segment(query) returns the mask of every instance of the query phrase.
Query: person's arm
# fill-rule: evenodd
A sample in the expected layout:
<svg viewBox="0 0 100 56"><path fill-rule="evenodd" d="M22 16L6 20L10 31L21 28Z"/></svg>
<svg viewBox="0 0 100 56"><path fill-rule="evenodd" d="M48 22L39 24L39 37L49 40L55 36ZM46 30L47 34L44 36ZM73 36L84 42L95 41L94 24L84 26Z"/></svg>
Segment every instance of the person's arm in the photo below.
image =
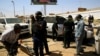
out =
<svg viewBox="0 0 100 56"><path fill-rule="evenodd" d="M100 27L98 27L96 34L97 35L98 35L100 31Z"/></svg>
<svg viewBox="0 0 100 56"><path fill-rule="evenodd" d="M65 23L64 21L63 27L62 34L64 34L65 27Z"/></svg>
<svg viewBox="0 0 100 56"><path fill-rule="evenodd" d="M75 25L73 21L72 25L73 24L72 28L74 29L72 29L74 33Z"/></svg>
<svg viewBox="0 0 100 56"><path fill-rule="evenodd" d="M24 43L23 42L21 38L23 38L21 37L23 36L19 34L18 38L17 41L18 39L18 44Z"/></svg>
<svg viewBox="0 0 100 56"><path fill-rule="evenodd" d="M58 32L58 25L57 23L55 28L56 32Z"/></svg>
<svg viewBox="0 0 100 56"><path fill-rule="evenodd" d="M47 26L47 22L44 20L43 19L41 26L42 24L42 29L46 30Z"/></svg>

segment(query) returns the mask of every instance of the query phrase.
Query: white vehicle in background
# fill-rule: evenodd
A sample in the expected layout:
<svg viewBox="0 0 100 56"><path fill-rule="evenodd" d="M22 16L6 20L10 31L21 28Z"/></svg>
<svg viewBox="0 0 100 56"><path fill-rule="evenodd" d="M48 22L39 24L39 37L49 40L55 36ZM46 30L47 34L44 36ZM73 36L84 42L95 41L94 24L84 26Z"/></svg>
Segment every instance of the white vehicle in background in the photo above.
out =
<svg viewBox="0 0 100 56"><path fill-rule="evenodd" d="M47 35L52 36L52 27L54 23L56 20L56 16L48 16L43 19L46 20L47 24ZM57 19L58 25L58 37L61 37L62 36L63 24L66 19L64 17L60 16L59 15Z"/></svg>
<svg viewBox="0 0 100 56"><path fill-rule="evenodd" d="M17 18L12 18L0 17L0 34L1 32L1 35L4 30L8 30L13 28L15 24L20 24L21 26L21 34L28 33L29 33L29 24L25 23L23 23L21 19Z"/></svg>

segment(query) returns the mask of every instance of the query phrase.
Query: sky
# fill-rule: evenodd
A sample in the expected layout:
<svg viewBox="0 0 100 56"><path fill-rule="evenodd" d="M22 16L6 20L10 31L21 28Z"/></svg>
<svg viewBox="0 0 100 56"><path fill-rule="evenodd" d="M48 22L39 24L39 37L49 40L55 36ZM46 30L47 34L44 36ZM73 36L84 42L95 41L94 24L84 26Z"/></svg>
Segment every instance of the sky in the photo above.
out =
<svg viewBox="0 0 100 56"><path fill-rule="evenodd" d="M77 11L77 8L82 7L89 9L100 7L100 0L57 0L57 4L55 5L46 5L46 14L48 15L50 13L56 13L54 14L60 13L64 13L70 11L70 12L73 11ZM42 11L44 14L44 5L31 5L31 0L13 0L14 2L15 4L15 14L18 15L29 15L34 14L38 11ZM11 3L12 0L4 0L0 0L0 14L2 11L2 13L6 15L4 16L14 16L14 9L12 1Z"/></svg>

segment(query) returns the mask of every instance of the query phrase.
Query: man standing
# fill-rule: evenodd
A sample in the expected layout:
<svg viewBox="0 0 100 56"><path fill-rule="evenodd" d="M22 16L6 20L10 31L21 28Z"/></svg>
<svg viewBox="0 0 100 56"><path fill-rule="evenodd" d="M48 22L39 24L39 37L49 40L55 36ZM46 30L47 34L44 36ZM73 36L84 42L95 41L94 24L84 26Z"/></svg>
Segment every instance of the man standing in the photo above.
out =
<svg viewBox="0 0 100 56"><path fill-rule="evenodd" d="M69 19L65 21L64 24L63 30L64 34L64 46L62 47L66 48L66 44L67 44L67 48L71 47L70 46L70 44L72 37L72 33L74 30L74 23L73 19L71 15L69 15L68 18Z"/></svg>
<svg viewBox="0 0 100 56"><path fill-rule="evenodd" d="M39 56L38 50L40 52L40 56L44 56L43 50L43 46L45 46L45 48L48 55L49 51L46 37L47 32L46 29L47 25L46 27L46 21L43 20L42 14L39 10L36 14L35 19L36 17L36 20L33 27L34 30L33 31L34 37L33 35L34 43L34 47L35 55L38 56ZM34 29L34 27L35 27L35 28Z"/></svg>
<svg viewBox="0 0 100 56"><path fill-rule="evenodd" d="M30 31L31 29L30 33L32 34L33 37L33 31L35 30L33 26L36 20L34 16L35 15L32 15L30 16L31 20L30 27L31 25Z"/></svg>
<svg viewBox="0 0 100 56"><path fill-rule="evenodd" d="M84 51L82 47L81 48L84 36L84 31L85 33L84 28L84 22L81 15L80 14L76 16L76 20L78 21L77 26L77 28L75 30L75 39L76 43L77 55L79 55L81 54L79 53Z"/></svg>
<svg viewBox="0 0 100 56"><path fill-rule="evenodd" d="M58 17L56 15L56 22L53 23L52 30L52 36L54 41L57 40L58 32L58 24L57 19Z"/></svg>
<svg viewBox="0 0 100 56"><path fill-rule="evenodd" d="M44 19L43 16L41 20L42 22L42 31L43 37L42 35L43 41L43 45L45 48L46 54L50 54L48 45L47 38L47 32L46 27L47 29L47 23Z"/></svg>
<svg viewBox="0 0 100 56"><path fill-rule="evenodd" d="M50 54L48 45L47 40L47 32L46 27L47 29L47 23L42 16L42 14L39 10L38 12L41 17L40 20L42 28L41 31L42 29L42 34L41 32L42 35L43 45L45 48L46 54Z"/></svg>
<svg viewBox="0 0 100 56"><path fill-rule="evenodd" d="M94 28L93 30L94 24L93 25L94 19L94 18L91 14L88 19L88 23L86 28L87 38L87 43L90 45L94 43L95 42L94 39Z"/></svg>
<svg viewBox="0 0 100 56"><path fill-rule="evenodd" d="M33 30L32 31L33 33L32 34L33 36L32 37L34 42L34 46L33 44L34 48L35 56L40 56L38 55L43 56L44 56L43 49L43 40L42 35L43 37L42 32L42 25L41 21L40 21L42 17L41 18L41 13L40 12L36 12L35 16L36 20L35 22L34 20L34 24L32 26Z"/></svg>
<svg viewBox="0 0 100 56"><path fill-rule="evenodd" d="M16 56L18 51L17 52L18 46L18 40L21 29L21 26L19 24L15 24L14 27L14 29L11 29L4 31L2 35L1 34L1 39L0 39L2 43L3 43L5 47L8 52L8 55L11 56Z"/></svg>

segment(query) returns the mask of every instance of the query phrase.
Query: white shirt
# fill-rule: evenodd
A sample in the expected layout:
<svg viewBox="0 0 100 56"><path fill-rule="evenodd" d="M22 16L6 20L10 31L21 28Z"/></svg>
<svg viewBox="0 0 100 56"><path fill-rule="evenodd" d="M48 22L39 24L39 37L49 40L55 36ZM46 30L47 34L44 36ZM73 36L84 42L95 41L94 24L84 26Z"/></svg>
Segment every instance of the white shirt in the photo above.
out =
<svg viewBox="0 0 100 56"><path fill-rule="evenodd" d="M0 38L0 41L6 41L10 43L15 43L17 40L19 36L19 34L15 34L14 29L7 29L9 30L5 30L2 34Z"/></svg>

